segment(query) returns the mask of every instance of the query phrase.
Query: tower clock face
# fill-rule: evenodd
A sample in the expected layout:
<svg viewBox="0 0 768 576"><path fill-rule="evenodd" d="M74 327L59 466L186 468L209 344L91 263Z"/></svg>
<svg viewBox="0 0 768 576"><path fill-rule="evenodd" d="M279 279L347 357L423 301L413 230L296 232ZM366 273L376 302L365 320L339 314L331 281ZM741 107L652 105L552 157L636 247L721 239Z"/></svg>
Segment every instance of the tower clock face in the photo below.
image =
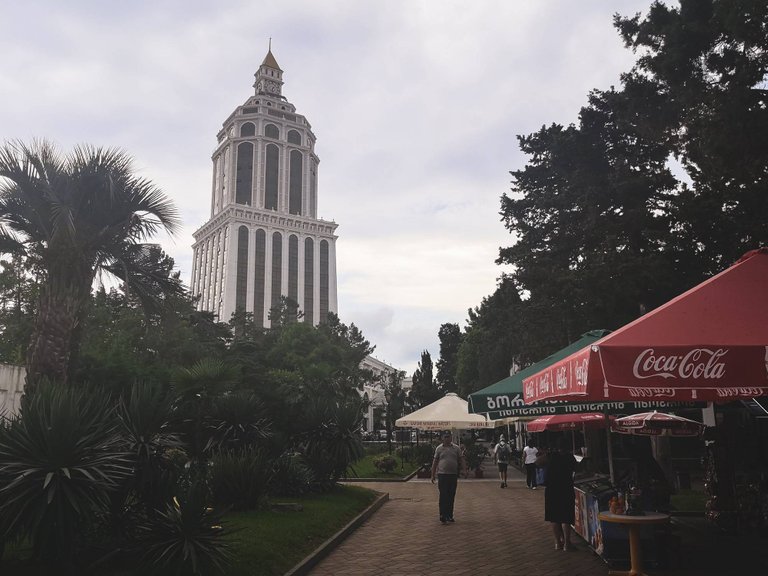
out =
<svg viewBox="0 0 768 576"><path fill-rule="evenodd" d="M277 83L272 81L268 81L266 84L266 91L272 93L277 93L278 91L278 85Z"/></svg>

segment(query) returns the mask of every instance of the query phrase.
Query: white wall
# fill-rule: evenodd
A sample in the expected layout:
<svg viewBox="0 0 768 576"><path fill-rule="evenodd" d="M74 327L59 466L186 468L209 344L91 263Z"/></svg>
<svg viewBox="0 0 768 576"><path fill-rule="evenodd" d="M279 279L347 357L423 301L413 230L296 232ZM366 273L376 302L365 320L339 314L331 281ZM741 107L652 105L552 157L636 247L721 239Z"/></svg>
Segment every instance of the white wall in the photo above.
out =
<svg viewBox="0 0 768 576"><path fill-rule="evenodd" d="M0 415L8 416L18 413L21 396L23 392L25 382L26 372L23 366L0 364Z"/></svg>

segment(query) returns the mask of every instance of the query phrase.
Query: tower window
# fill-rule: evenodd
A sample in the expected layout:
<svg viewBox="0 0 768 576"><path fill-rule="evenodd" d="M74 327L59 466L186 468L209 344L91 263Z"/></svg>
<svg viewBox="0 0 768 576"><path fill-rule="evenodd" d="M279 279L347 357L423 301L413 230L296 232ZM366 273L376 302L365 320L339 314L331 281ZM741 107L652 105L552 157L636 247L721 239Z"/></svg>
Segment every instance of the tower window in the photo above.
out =
<svg viewBox="0 0 768 576"><path fill-rule="evenodd" d="M319 279L320 283L319 288L319 304L320 308L319 313L320 319L320 323L326 323L328 319L329 305L329 278L330 274L329 265L329 242L323 239L320 243Z"/></svg>
<svg viewBox="0 0 768 576"><path fill-rule="evenodd" d="M291 150L290 155L289 182L289 213L299 215L302 213L302 198L303 154L298 150Z"/></svg>
<svg viewBox="0 0 768 576"><path fill-rule="evenodd" d="M248 230L246 226L240 226L238 230L237 269L236 274L236 309L245 310L246 303L247 275L248 264L247 259L248 254L249 234Z"/></svg>
<svg viewBox="0 0 768 576"><path fill-rule="evenodd" d="M314 324L314 242L312 238L305 238L304 263L304 305L305 321Z"/></svg>
<svg viewBox="0 0 768 576"><path fill-rule="evenodd" d="M279 306L280 302L282 279L282 235L278 232L274 232L272 238L272 272L271 295L271 301L270 308L273 309Z"/></svg>
<svg viewBox="0 0 768 576"><path fill-rule="evenodd" d="M265 202L264 209L278 210L278 185L279 163L279 149L277 145L273 144L268 144L265 153Z"/></svg>
<svg viewBox="0 0 768 576"><path fill-rule="evenodd" d="M265 283L266 275L266 232L262 229L257 229L255 235L255 256L254 279L254 305L253 309L254 321L259 328L264 326Z"/></svg>
<svg viewBox="0 0 768 576"><path fill-rule="evenodd" d="M266 124L264 130L264 135L269 138L279 139L279 131L278 127L273 124Z"/></svg>
<svg viewBox="0 0 768 576"><path fill-rule="evenodd" d="M245 122L241 127L240 132L240 136L255 136L255 125L250 122Z"/></svg>
<svg viewBox="0 0 768 576"><path fill-rule="evenodd" d="M301 143L301 136L299 132L295 130L290 130L287 135L287 140L288 142L293 144L300 145Z"/></svg>
<svg viewBox="0 0 768 576"><path fill-rule="evenodd" d="M298 304L298 240L297 236L293 234L289 236L288 267L288 297Z"/></svg>
<svg viewBox="0 0 768 576"><path fill-rule="evenodd" d="M238 145L237 152L236 183L236 203L247 205L251 205L251 199L253 175L253 156L254 148L252 144L248 142L244 142Z"/></svg>

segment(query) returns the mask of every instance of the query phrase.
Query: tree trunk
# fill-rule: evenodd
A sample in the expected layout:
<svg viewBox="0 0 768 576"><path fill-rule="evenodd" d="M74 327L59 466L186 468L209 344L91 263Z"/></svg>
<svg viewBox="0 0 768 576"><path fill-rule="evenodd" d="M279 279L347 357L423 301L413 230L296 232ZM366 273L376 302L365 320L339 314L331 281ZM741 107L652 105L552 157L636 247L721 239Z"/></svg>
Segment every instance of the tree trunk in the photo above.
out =
<svg viewBox="0 0 768 576"><path fill-rule="evenodd" d="M41 288L39 308L27 353L26 369L27 375L25 391L30 392L43 379L62 384L67 383L70 354L74 343L73 335L80 318L83 307L90 295L91 275L86 274L85 278L77 278L73 266L63 278L58 278L52 270L48 279Z"/></svg>

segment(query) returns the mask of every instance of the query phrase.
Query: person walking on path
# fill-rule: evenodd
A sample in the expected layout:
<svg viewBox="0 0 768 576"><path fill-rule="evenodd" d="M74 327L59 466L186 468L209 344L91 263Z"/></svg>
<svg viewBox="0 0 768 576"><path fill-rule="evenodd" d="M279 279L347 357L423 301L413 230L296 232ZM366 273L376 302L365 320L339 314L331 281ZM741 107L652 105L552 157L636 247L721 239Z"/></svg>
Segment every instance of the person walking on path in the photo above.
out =
<svg viewBox="0 0 768 576"><path fill-rule="evenodd" d="M508 465L511 454L511 449L509 445L505 440L505 436L502 434L497 445L494 447L494 459L497 464L501 483L501 488L507 488L507 473Z"/></svg>
<svg viewBox="0 0 768 576"><path fill-rule="evenodd" d="M545 506L545 521L550 522L552 526L556 550L572 550L570 525L574 524L575 516L575 500L573 479L577 462L573 455L564 450L561 442L538 459L536 465L545 467L546 471Z"/></svg>
<svg viewBox="0 0 768 576"><path fill-rule="evenodd" d="M523 451L524 453L524 463L526 471L526 481L528 488L535 490L537 486L536 475L536 462L539 452L537 448L535 448L534 443L531 437Z"/></svg>
<svg viewBox="0 0 768 576"><path fill-rule="evenodd" d="M431 480L433 484L437 476L439 493L439 512L440 520L444 525L448 522L454 522L454 505L459 473L465 470L464 460L459 447L452 442L452 434L447 431L442 434L442 444L438 445L435 452L431 470Z"/></svg>

